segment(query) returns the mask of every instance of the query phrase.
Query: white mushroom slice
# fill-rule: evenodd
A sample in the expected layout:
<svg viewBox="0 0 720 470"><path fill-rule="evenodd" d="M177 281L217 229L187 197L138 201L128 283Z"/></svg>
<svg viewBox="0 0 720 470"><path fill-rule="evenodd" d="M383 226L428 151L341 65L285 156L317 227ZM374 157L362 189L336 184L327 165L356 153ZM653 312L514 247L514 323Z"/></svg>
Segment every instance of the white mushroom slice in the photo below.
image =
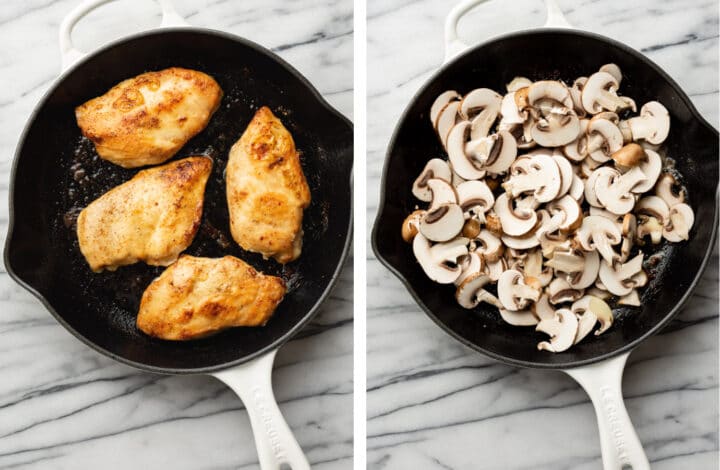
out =
<svg viewBox="0 0 720 470"><path fill-rule="evenodd" d="M511 82L506 85L507 92L514 92L522 88L529 87L533 82L527 78L520 76L515 76Z"/></svg>
<svg viewBox="0 0 720 470"><path fill-rule="evenodd" d="M640 215L647 215L655 218L661 225L665 225L667 222L670 214L668 206L662 198L655 196L645 196L638 201L634 209L635 214Z"/></svg>
<svg viewBox="0 0 720 470"><path fill-rule="evenodd" d="M478 274L484 273L485 269L485 262L482 256L476 252L469 252L467 256L463 257L460 262L461 273L454 283L457 286L463 283L468 277Z"/></svg>
<svg viewBox="0 0 720 470"><path fill-rule="evenodd" d="M689 232L694 223L694 214L691 208L687 204L681 203L673 206L669 211L668 223L666 221L663 231L663 237L670 242L677 242L684 241L689 239Z"/></svg>
<svg viewBox="0 0 720 470"><path fill-rule="evenodd" d="M615 80L619 86L622 80L622 76L621 69L616 64L612 63L608 63L600 67L599 71L608 73L608 74L612 75Z"/></svg>
<svg viewBox="0 0 720 470"><path fill-rule="evenodd" d="M655 194L665 202L669 208L686 202L686 193L684 189L680 187L676 193L675 188L678 184L674 176L670 173L663 173L659 178L655 190Z"/></svg>
<svg viewBox="0 0 720 470"><path fill-rule="evenodd" d="M616 94L619 84L612 75L606 72L599 71L591 75L588 79L583 88L582 95L582 103L587 112L591 114L596 114L604 110L615 112L631 107L631 103L623 99Z"/></svg>
<svg viewBox="0 0 720 470"><path fill-rule="evenodd" d="M467 180L458 175L455 171L452 170L452 166L450 162L448 165L450 166L452 172L451 183L452 187L456 187L463 182L467 181Z"/></svg>
<svg viewBox="0 0 720 470"><path fill-rule="evenodd" d="M639 164L639 168L645 176L645 180L637 184L632 188L632 192L639 194L646 192L653 188L661 172L662 166L662 159L657 153L649 149L645 149L646 158Z"/></svg>
<svg viewBox="0 0 720 470"><path fill-rule="evenodd" d="M495 261L486 261L486 271L488 275L493 282L497 282L502 274L507 268L507 264L504 258L501 257Z"/></svg>
<svg viewBox="0 0 720 470"><path fill-rule="evenodd" d="M553 111L548 115L543 118L539 119L531 129L531 136L533 141L542 146L547 147L562 147L576 140L580 133L580 121L575 112L570 109L566 109L563 111Z"/></svg>
<svg viewBox="0 0 720 470"><path fill-rule="evenodd" d="M618 276L623 279L631 279L638 273L642 272L642 266L644 255L641 251L640 253L628 261L623 263L619 263L615 268L615 270Z"/></svg>
<svg viewBox="0 0 720 470"><path fill-rule="evenodd" d="M540 320L552 319L555 313L554 309L549 302L549 298L547 294L543 293L540 297L538 301L531 305L531 310L536 317Z"/></svg>
<svg viewBox="0 0 720 470"><path fill-rule="evenodd" d="M533 278L537 279L540 286L543 287L547 286L552 280L553 276L553 272L552 268L543 265L543 257L540 249L528 252L526 258L523 262L523 272L527 280L529 278Z"/></svg>
<svg viewBox="0 0 720 470"><path fill-rule="evenodd" d="M423 233L418 233L413 240L413 251L416 258L426 274L430 279L441 284L450 284L454 282L461 273L461 268L457 263L458 259L468 254L467 246L468 240L464 238L457 238L449 242L441 243L431 246L430 241L421 234Z"/></svg>
<svg viewBox="0 0 720 470"><path fill-rule="evenodd" d="M578 77L573 83L572 87L569 90L572 100L573 104L573 108L580 117L586 115L586 111L582 104L582 90L584 86L587 81L587 77Z"/></svg>
<svg viewBox="0 0 720 470"><path fill-rule="evenodd" d="M532 230L537 221L537 213L533 211L531 212L519 212L514 209L512 200L509 198L507 193L503 193L496 199L494 207L495 212L499 218L502 228L503 233L512 236L520 236L525 234Z"/></svg>
<svg viewBox="0 0 720 470"><path fill-rule="evenodd" d="M623 218L621 231L623 238L621 249L620 261L625 262L628 258L633 246L634 241L637 235L637 217L633 214L626 214Z"/></svg>
<svg viewBox="0 0 720 470"><path fill-rule="evenodd" d="M502 241L508 248L520 250L530 249L539 246L540 242L536 235L535 231L532 231L522 236L516 236L502 235Z"/></svg>
<svg viewBox="0 0 720 470"><path fill-rule="evenodd" d="M458 123L459 119L458 113L460 105L460 101L451 101L441 110L436 122L436 131L441 142L444 148L447 149L447 143L451 129Z"/></svg>
<svg viewBox="0 0 720 470"><path fill-rule="evenodd" d="M585 264L585 257L576 252L569 252L556 250L553 254L552 258L549 259L546 264L557 272L570 273L577 273L583 271Z"/></svg>
<svg viewBox="0 0 720 470"><path fill-rule="evenodd" d="M582 252L584 259L584 263L582 271L567 274L567 280L570 286L574 289L580 290L588 288L596 282L600 267L600 257L597 251L592 251L588 252Z"/></svg>
<svg viewBox="0 0 720 470"><path fill-rule="evenodd" d="M661 242L663 233L663 226L657 218L652 216L641 216L637 229L637 239L642 240L649 235L651 239L651 244L658 244Z"/></svg>
<svg viewBox="0 0 720 470"><path fill-rule="evenodd" d="M498 278L498 297L504 308L511 311L518 311L524 309L527 305L529 301L534 302L538 300L540 295L540 291L525 284L522 273L516 270L507 270Z"/></svg>
<svg viewBox="0 0 720 470"><path fill-rule="evenodd" d="M446 181L441 179L432 178L427 181L426 185L431 194L430 205L427 211L432 211L444 204L453 204L457 203L457 197L455 189Z"/></svg>
<svg viewBox="0 0 720 470"><path fill-rule="evenodd" d="M515 92L513 91L505 95L502 100L501 105L500 113L502 117L499 125L501 129L514 124L522 124L525 120L527 116L525 112L521 113L515 100Z"/></svg>
<svg viewBox="0 0 720 470"><path fill-rule="evenodd" d="M651 101L642 106L639 116L628 119L627 123L630 129L632 135L632 139L636 141L643 140L655 145L661 144L666 139L669 132L670 124L669 114L666 108L660 103L656 101Z"/></svg>
<svg viewBox="0 0 720 470"><path fill-rule="evenodd" d="M461 100L459 113L463 119L470 120L479 115L485 112L491 118L494 114L493 122L500 111L502 96L491 89L487 88L478 88L470 92Z"/></svg>
<svg viewBox="0 0 720 470"><path fill-rule="evenodd" d="M642 161L646 159L645 150L639 145L635 143L628 143L611 155L612 158L618 166L625 167L631 167L638 166Z"/></svg>
<svg viewBox="0 0 720 470"><path fill-rule="evenodd" d="M552 157L558 167L560 173L560 177L561 183L559 192L556 198L559 198L567 194L571 186L574 175L573 168L571 164L561 153L560 155L553 155Z"/></svg>
<svg viewBox="0 0 720 470"><path fill-rule="evenodd" d="M440 179L450 183L452 180L452 173L447 162L439 158L433 158L427 162L423 170L414 182L412 188L412 192L415 197L422 201L428 202L432 200L432 190L426 185L430 179Z"/></svg>
<svg viewBox="0 0 720 470"><path fill-rule="evenodd" d="M483 257L488 263L497 261L504 253L504 247L500 239L487 229L483 229L476 238L476 241L478 245L475 251L483 256Z"/></svg>
<svg viewBox="0 0 720 470"><path fill-rule="evenodd" d="M456 204L452 203L450 204L443 204L435 209L428 211L420 221L419 230L428 240L439 242L444 242L453 239L459 234L463 227L464 223L463 210Z"/></svg>
<svg viewBox="0 0 720 470"><path fill-rule="evenodd" d="M462 121L453 127L448 135L446 146L450 162L454 172L464 179L469 180L481 179L485 176L485 172L482 168L482 163L473 160L466 154L465 147L470 127L470 123L466 121Z"/></svg>
<svg viewBox="0 0 720 470"><path fill-rule="evenodd" d="M606 300L610 298L612 295L606 290L601 289L597 287L597 283L596 286L594 286L586 290L586 294L591 296L596 297L602 300Z"/></svg>
<svg viewBox="0 0 720 470"><path fill-rule="evenodd" d="M443 109L448 104L452 101L456 101L460 99L461 95L454 90L449 90L442 93L436 98L431 107L429 116L431 122L437 131L437 121L440 114Z"/></svg>
<svg viewBox="0 0 720 470"><path fill-rule="evenodd" d="M583 216L581 208L577 201L567 194L561 198L548 203L547 209L551 215L550 231L554 231L558 229L564 232L569 232L574 230L581 224Z"/></svg>
<svg viewBox="0 0 720 470"><path fill-rule="evenodd" d="M579 204L583 202L584 198L584 192L585 188L584 183L582 178L574 173L571 186L568 192L569 195L579 203Z"/></svg>
<svg viewBox="0 0 720 470"><path fill-rule="evenodd" d="M571 311L578 317L578 330L574 340L574 344L578 343L588 335L596 325L598 320L597 316L590 308L590 301L593 296L586 295L572 304Z"/></svg>
<svg viewBox="0 0 720 470"><path fill-rule="evenodd" d="M645 180L645 176L640 167L634 167L624 174L616 174L609 177L602 175L596 180L595 189L599 202L609 211L618 215L623 215L631 211L635 204L635 197L631 190L637 185Z"/></svg>
<svg viewBox="0 0 720 470"><path fill-rule="evenodd" d="M630 266L627 266L630 262L623 264L618 263L617 268L613 268L611 264L604 262L600 264L599 274L599 278L602 283L607 289L611 293L618 296L628 295L634 286L630 279L635 273L628 275L628 273L632 270Z"/></svg>
<svg viewBox="0 0 720 470"><path fill-rule="evenodd" d="M540 241L543 256L549 259L553 257L553 254L557 251L567 251L571 249L571 240L564 234L558 231L556 232L543 231L541 228L538 232L537 236Z"/></svg>
<svg viewBox="0 0 720 470"><path fill-rule="evenodd" d="M523 157L516 160L511 167L511 177L501 186L514 197L524 193L531 193L536 199L540 203L552 201L559 194L562 182L561 183L560 171L558 166L553 158L544 154L536 154L529 158Z"/></svg>
<svg viewBox="0 0 720 470"><path fill-rule="evenodd" d="M623 136L623 140L624 144L627 144L632 142L632 132L629 126L628 121L624 120L618 123L618 126Z"/></svg>
<svg viewBox="0 0 720 470"><path fill-rule="evenodd" d="M630 293L626 295L621 297L618 301L619 306L620 305L633 306L637 307L641 306L640 298L636 289L633 289Z"/></svg>
<svg viewBox="0 0 720 470"><path fill-rule="evenodd" d="M589 177L593 171L602 165L602 163L598 162L590 157L588 155L581 163L579 171L580 176L584 178L589 178Z"/></svg>
<svg viewBox="0 0 720 470"><path fill-rule="evenodd" d="M600 323L600 328L596 330L595 335L598 336L608 330L613 323L614 319L612 311L606 302L599 297L593 296L590 300L589 305L589 309L593 311Z"/></svg>
<svg viewBox="0 0 720 470"><path fill-rule="evenodd" d="M549 100L556 103L556 106L572 109L573 105L572 98L568 89L562 82L551 80L543 80L532 83L528 88L528 102L530 106L536 107L543 101Z"/></svg>
<svg viewBox="0 0 720 470"><path fill-rule="evenodd" d="M499 311L502 319L507 323L514 326L534 326L538 324L539 320L535 316L530 310L515 311L511 311L500 307Z"/></svg>
<svg viewBox="0 0 720 470"><path fill-rule="evenodd" d="M556 277L556 278L552 280L547 289L547 291L549 298L549 302L554 305L565 302L573 302L579 299L583 294L583 290L573 288L565 279Z"/></svg>
<svg viewBox="0 0 720 470"><path fill-rule="evenodd" d="M567 158L576 162L581 162L588 156L587 137L587 132L590 120L588 119L579 119L579 134L577 138L563 147L562 150L564 154Z"/></svg>
<svg viewBox="0 0 720 470"><path fill-rule="evenodd" d="M605 119L597 119L593 118L590 122L587 129L588 137L588 153L591 158L599 163L603 163L610 160L612 154L621 149L623 145L623 139L622 134L618 126L609 120Z"/></svg>
<svg viewBox="0 0 720 470"><path fill-rule="evenodd" d="M471 309L475 307L481 302L486 302L498 308L502 307L498 299L493 295L484 289L484 286L490 282L490 278L484 274L474 274L463 281L456 289L456 299L461 306L467 309Z"/></svg>
<svg viewBox="0 0 720 470"><path fill-rule="evenodd" d="M598 180L601 179L608 182L607 185L615 178L619 176L619 172L615 169L608 166L597 168L592 172L584 183L584 195L585 199L591 206L598 207L602 207L602 203L598 200L597 195L596 188Z"/></svg>
<svg viewBox="0 0 720 470"><path fill-rule="evenodd" d="M496 138L485 163L485 171L492 174L498 174L506 172L517 156L517 141L508 131L502 130L495 134Z"/></svg>
<svg viewBox="0 0 720 470"><path fill-rule="evenodd" d="M612 246L620 243L622 239L620 230L615 223L603 217L597 216L588 216L583 219L581 226L576 233L577 240L585 251L597 250L607 263L611 264L616 261L619 257L614 251Z"/></svg>
<svg viewBox="0 0 720 470"><path fill-rule="evenodd" d="M427 211L422 210L416 210L410 214L403 222L401 230L401 235L404 241L410 243L418 232L420 221Z"/></svg>
<svg viewBox="0 0 720 470"><path fill-rule="evenodd" d="M458 203L466 217L471 217L474 215L482 215L480 220L484 221L484 213L491 209L494 205L495 199L490 189L484 181L467 181L460 184L456 187L457 199Z"/></svg>
<svg viewBox="0 0 720 470"><path fill-rule="evenodd" d="M540 321L536 327L536 330L550 335L550 341L545 341L538 343L538 350L544 350L552 352L561 352L566 350L572 346L578 329L578 320L574 313L568 309L560 309L555 312L554 318Z"/></svg>

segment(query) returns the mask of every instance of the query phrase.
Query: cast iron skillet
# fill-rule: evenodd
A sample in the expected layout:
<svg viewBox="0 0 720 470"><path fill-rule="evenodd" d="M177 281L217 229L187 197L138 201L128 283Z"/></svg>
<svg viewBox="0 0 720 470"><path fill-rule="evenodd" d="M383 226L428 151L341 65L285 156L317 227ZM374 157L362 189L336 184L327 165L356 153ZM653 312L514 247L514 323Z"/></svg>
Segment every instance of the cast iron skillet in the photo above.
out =
<svg viewBox="0 0 720 470"><path fill-rule="evenodd" d="M514 366L540 368L572 368L596 363L628 352L643 340L662 329L680 309L697 283L711 253L717 227L718 213L716 194L718 183L718 133L697 112L686 95L672 79L655 64L638 52L614 40L594 34L568 29L539 29L502 36L470 49L445 65L423 86L410 103L397 126L387 152L381 188L381 201L372 236L373 248L379 260L402 281L423 310L442 328L464 344L492 358ZM418 203L411 193L411 185L429 158L445 155L427 116L432 102L442 91L455 89L463 94L477 87L487 87L501 91L514 76L526 76L532 79L560 79L570 82L576 77L590 74L604 63L618 63L623 73L622 94L633 97L639 105L651 100L659 100L667 107L671 116L671 133L663 148L676 160L697 218L688 242L664 247L661 263L650 274L652 279L642 296L643 307L628 314L623 310L614 311L617 319L612 328L601 336L591 338L562 353L538 352L535 345L545 337L533 329L511 326L502 321L496 309L483 303L471 312L461 307L455 302L453 286L440 286L429 279L416 261L410 244L405 243L400 236L400 224ZM478 2L467 2L459 6L466 10ZM448 28L453 31L452 15L459 15L457 10L452 13ZM644 467L628 460L636 470Z"/></svg>
<svg viewBox="0 0 720 470"><path fill-rule="evenodd" d="M83 342L111 358L146 371L171 374L212 373L254 360L265 364L268 385L273 352L311 320L339 276L351 239L351 210L352 125L327 104L311 84L291 66L261 46L231 34L193 28L171 28L142 33L108 44L79 62L59 78L34 110L17 147L10 185L10 220L4 258L9 275L41 300L61 324ZM74 107L101 94L120 81L146 71L163 69L174 65L204 71L216 79L226 94L207 128L180 150L174 159L201 154L213 158L213 170L206 189L202 224L187 254L216 258L231 253L266 273L280 276L287 282L288 293L266 326L258 328L235 328L202 340L183 342L161 341L145 335L135 327L135 317L143 290L164 268L141 263L100 274L92 273L78 249L74 223L78 210L115 186L131 178L138 170L126 170L98 158L92 144L81 136L74 117ZM304 248L300 259L285 266L240 249L230 236L225 191L224 171L230 146L239 138L257 109L267 104L293 134L313 200L304 217ZM303 467L302 462L287 460L297 469ZM221 379L232 382L227 371Z"/></svg>

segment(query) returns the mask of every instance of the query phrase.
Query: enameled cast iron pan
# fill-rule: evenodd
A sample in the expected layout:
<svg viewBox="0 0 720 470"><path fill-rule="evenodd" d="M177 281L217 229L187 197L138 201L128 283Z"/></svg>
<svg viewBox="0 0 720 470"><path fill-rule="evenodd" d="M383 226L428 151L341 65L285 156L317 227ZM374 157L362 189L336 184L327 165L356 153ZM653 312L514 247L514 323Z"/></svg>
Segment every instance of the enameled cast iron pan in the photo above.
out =
<svg viewBox="0 0 720 470"><path fill-rule="evenodd" d="M259 45L223 32L187 27L164 28L119 40L86 56L73 48L69 38L72 27L85 14L109 0L90 0L68 15L61 27L64 72L34 110L17 147L10 187L10 220L5 252L7 273L41 300L62 325L83 342L111 358L146 371L173 374L211 373L227 383L239 394L249 412L262 468L310 468L276 405L270 383L272 364L276 350L311 319L339 276L349 246L351 234L351 179L353 131L350 122L329 106L311 84L287 63ZM264 272L285 278L289 292L267 325L260 328L235 328L202 340L183 342L160 341L145 335L135 327L135 317L143 289L165 269L140 263L97 275L91 272L79 251L73 223L78 210L111 188L131 178L138 170L126 170L98 158L91 143L82 137L74 119L74 107L102 93L124 79L174 65L204 71L216 79L226 94L207 128L187 144L174 159L202 153L214 159L213 172L207 184L202 224L187 254L216 257L232 253ZM280 117L295 139L311 191L312 203L305 212L303 253L299 260L284 266L240 249L230 236L225 193L224 170L230 146L239 138L257 109L266 104ZM163 0L163 27L186 24Z"/></svg>
<svg viewBox="0 0 720 470"><path fill-rule="evenodd" d="M655 64L638 52L606 37L570 29L553 2L548 2L548 24L545 28L506 35L469 49L452 59L454 54L466 49L457 38L457 22L464 13L484 0L472 0L461 3L450 13L446 26L448 61L416 94L398 124L388 150L383 174L381 203L373 231L372 244L378 259L398 276L421 307L439 326L466 345L497 360L514 366L565 370L585 387L595 405L600 427L601 445L606 470L647 469L649 465L622 403L620 381L628 353L643 340L662 329L681 308L699 279L713 248L718 219L716 192L718 185L718 133L697 112L686 95L672 79ZM536 345L540 338L533 328L520 328L504 323L494 308L482 304L472 311L460 307L455 300L453 288L436 284L427 277L415 259L411 245L404 242L400 235L401 223L418 202L411 194L411 185L429 158L445 155L428 118L429 107L442 91L453 89L463 94L479 86L500 90L515 76L526 76L532 79L562 79L570 83L575 77L589 74L610 61L618 64L623 72L622 93L633 97L639 105L656 99L666 106L671 116L671 131L663 149L675 160L682 175L696 219L689 241L664 248L662 262L650 275L652 279L642 297L643 308L631 311L615 310L616 320L612 328L601 336L584 341L564 353L537 352Z"/></svg>

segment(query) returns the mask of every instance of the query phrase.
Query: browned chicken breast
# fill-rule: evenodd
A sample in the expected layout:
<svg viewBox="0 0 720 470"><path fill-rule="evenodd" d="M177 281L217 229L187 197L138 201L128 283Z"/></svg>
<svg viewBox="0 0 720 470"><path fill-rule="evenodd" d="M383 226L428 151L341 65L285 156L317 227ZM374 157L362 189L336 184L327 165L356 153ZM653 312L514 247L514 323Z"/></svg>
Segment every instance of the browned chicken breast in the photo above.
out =
<svg viewBox="0 0 720 470"><path fill-rule="evenodd" d="M262 326L267 322L286 292L283 279L257 272L253 267L232 256L214 259L183 255L148 286L142 297L137 320L137 327L148 335L167 340L188 340L202 337L230 327L247 326Z"/></svg>
<svg viewBox="0 0 720 470"><path fill-rule="evenodd" d="M77 220L77 232L80 249L93 271L114 270L120 266L142 261L152 265L166 266L174 262L182 251L190 245L199 227L202 213L205 186L212 168L212 161L205 157L191 157L138 172L132 179L110 190L81 211Z"/></svg>
<svg viewBox="0 0 720 470"><path fill-rule="evenodd" d="M131 168L162 163L170 158L190 139L204 129L220 103L223 93L216 81L206 73L174 67L164 70L145 73L120 83L104 94L76 107L77 122L83 134L93 142L100 157L125 168Z"/></svg>
<svg viewBox="0 0 720 470"><path fill-rule="evenodd" d="M272 257L282 264L298 259L302 248L302 226L303 210L310 204L310 193L292 137L277 117L266 106L258 110L244 133L231 149L226 171L227 196L230 216L230 227L233 238L244 249L262 254L265 258Z"/></svg>

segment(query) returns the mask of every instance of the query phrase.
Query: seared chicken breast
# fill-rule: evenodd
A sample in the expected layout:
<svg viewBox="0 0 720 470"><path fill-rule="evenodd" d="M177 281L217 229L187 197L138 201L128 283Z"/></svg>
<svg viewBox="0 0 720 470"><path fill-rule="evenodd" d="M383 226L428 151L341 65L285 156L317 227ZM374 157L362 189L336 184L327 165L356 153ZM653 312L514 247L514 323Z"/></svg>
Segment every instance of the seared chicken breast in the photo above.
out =
<svg viewBox="0 0 720 470"><path fill-rule="evenodd" d="M148 335L167 340L188 340L202 337L230 327L247 326L262 326L267 322L286 292L283 279L258 272L251 266L236 257L228 256L221 258L203 258L183 255L148 286L142 297L137 320L137 327Z"/></svg>
<svg viewBox="0 0 720 470"><path fill-rule="evenodd" d="M174 262L182 251L190 245L199 227L202 213L205 186L212 167L212 161L205 157L192 157L141 171L130 180L110 190L81 211L77 220L77 234L81 251L93 271L114 270L120 266L142 261L152 265L166 266Z"/></svg>
<svg viewBox="0 0 720 470"><path fill-rule="evenodd" d="M272 257L282 264L298 259L302 248L302 227L303 211L310 203L310 193L292 137L277 117L266 106L258 110L244 133L231 149L226 171L226 188L230 219L230 227L233 238L243 249L260 253L266 258Z"/></svg>
<svg viewBox="0 0 720 470"><path fill-rule="evenodd" d="M223 93L216 81L207 74L197 71L174 67L159 71L145 73L119 83L103 95L88 101L76 108L77 123L83 134L93 142L99 157L126 168L131 168L162 163L169 159L190 139L204 129L220 103Z"/></svg>

